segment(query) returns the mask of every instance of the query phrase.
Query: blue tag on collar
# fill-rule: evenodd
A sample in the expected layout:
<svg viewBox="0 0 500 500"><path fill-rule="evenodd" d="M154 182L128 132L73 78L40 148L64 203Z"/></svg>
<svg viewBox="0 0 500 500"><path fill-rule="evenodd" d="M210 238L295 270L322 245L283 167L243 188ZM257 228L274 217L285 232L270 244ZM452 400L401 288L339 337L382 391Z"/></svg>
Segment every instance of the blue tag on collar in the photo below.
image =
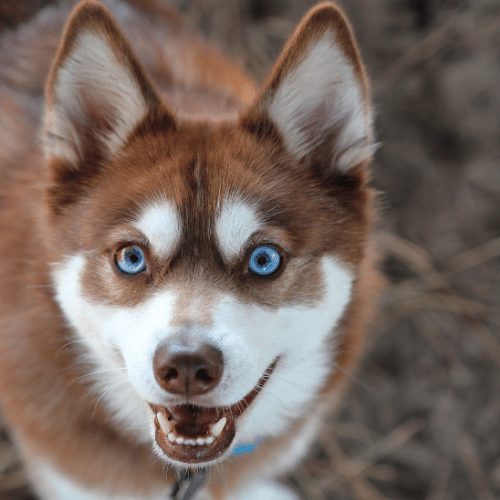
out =
<svg viewBox="0 0 500 500"><path fill-rule="evenodd" d="M251 453L254 452L262 440L257 438L256 442L252 443L245 443L239 444L232 450L231 455L232 456L238 456Z"/></svg>
<svg viewBox="0 0 500 500"><path fill-rule="evenodd" d="M231 455L234 456L238 456L240 455L252 453L258 447L257 443L244 443L246 444L242 444L238 445L232 450Z"/></svg>

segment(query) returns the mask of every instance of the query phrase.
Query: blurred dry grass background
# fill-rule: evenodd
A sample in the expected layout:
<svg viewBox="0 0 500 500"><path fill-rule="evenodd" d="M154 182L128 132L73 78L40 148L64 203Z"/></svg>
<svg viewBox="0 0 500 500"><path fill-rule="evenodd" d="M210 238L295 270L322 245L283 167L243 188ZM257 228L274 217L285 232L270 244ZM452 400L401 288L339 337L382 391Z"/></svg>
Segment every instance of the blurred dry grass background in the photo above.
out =
<svg viewBox="0 0 500 500"><path fill-rule="evenodd" d="M380 191L382 215L378 240L384 252L383 267L391 283L382 299L380 318L370 333L366 357L359 371L351 376L351 384L339 414L330 416L310 455L287 480L307 499L383 499L500 499L500 0L345 0L340 2L351 16L373 83L373 93L377 114L377 131L381 146L374 165L374 184ZM172 0L190 19L259 78L263 78L296 22L313 2L305 0ZM1 498L16 499L27 498L23 474L5 436L0 450Z"/></svg>

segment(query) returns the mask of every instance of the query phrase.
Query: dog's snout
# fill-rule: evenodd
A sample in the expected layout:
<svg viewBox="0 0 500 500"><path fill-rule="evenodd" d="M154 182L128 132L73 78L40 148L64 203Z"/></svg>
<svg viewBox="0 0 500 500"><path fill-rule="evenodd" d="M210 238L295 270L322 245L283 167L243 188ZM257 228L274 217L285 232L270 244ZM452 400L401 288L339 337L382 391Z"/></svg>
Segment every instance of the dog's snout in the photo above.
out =
<svg viewBox="0 0 500 500"><path fill-rule="evenodd" d="M207 343L195 348L189 345L177 344L164 344L158 348L155 354L153 365L155 377L159 385L168 392L188 397L207 393L218 385L223 371L223 357L221 351Z"/></svg>

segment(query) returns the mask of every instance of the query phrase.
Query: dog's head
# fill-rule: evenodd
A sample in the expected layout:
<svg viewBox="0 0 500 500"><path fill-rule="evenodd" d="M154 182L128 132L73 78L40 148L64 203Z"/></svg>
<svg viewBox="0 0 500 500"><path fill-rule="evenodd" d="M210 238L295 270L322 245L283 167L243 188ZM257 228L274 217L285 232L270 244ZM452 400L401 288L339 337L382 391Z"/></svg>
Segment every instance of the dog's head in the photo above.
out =
<svg viewBox="0 0 500 500"><path fill-rule="evenodd" d="M366 168L373 151L371 116L366 79L350 28L338 8L326 3L311 11L292 36L261 95L236 121L220 123L183 122L167 109L108 12L95 3L83 3L70 18L48 82L45 122L45 146L50 168L50 186L47 193L53 270L57 299L87 357L95 366L95 387L102 392L102 402L119 424L142 440L151 439L160 455L177 464L206 464L228 455L236 444L279 435L305 415L335 369L336 328L348 306L364 246L368 226Z"/></svg>

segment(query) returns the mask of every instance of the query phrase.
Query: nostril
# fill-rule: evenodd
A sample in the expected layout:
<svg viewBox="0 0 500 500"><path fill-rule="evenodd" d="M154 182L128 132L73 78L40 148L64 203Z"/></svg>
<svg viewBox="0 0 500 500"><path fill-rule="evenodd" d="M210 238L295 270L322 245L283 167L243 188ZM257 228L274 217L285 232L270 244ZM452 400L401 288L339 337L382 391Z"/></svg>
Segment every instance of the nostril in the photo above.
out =
<svg viewBox="0 0 500 500"><path fill-rule="evenodd" d="M209 373L207 369L201 368L202 369L198 369L195 375L198 380L200 381L210 383L213 379L213 378Z"/></svg>
<svg viewBox="0 0 500 500"><path fill-rule="evenodd" d="M164 371L163 376L162 378L167 381L169 381L177 379L179 375L177 369L172 367L171 367Z"/></svg>

